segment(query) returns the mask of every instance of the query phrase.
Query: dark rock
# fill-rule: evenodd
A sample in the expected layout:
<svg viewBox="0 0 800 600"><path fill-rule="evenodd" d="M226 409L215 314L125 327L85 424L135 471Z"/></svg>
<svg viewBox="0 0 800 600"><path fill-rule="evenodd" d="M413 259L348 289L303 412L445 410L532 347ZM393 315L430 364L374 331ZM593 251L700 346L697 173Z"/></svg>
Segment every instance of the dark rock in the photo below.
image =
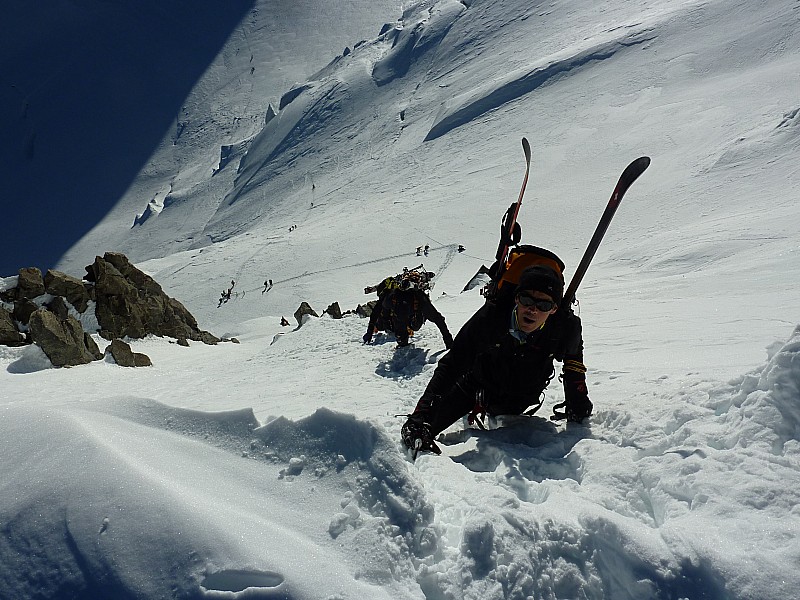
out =
<svg viewBox="0 0 800 600"><path fill-rule="evenodd" d="M81 314L88 308L88 303L90 299L90 290L92 286L88 286L78 279L70 276L58 271L48 270L44 277L44 283L46 292L52 295L65 297L68 302Z"/></svg>
<svg viewBox="0 0 800 600"><path fill-rule="evenodd" d="M319 316L311 307L308 303L304 301L295 312L294 315L297 321L299 326L302 326L302 320L305 315L311 315L315 317Z"/></svg>
<svg viewBox="0 0 800 600"><path fill-rule="evenodd" d="M32 339L44 352L54 366L74 366L88 363L100 359L102 355L91 337L84 332L79 321L71 316L62 320L54 313L46 308L40 308L31 315L29 324Z"/></svg>
<svg viewBox="0 0 800 600"><path fill-rule="evenodd" d="M338 303L339 302L334 302L326 308L323 314L328 313L333 319L342 319L342 312Z"/></svg>
<svg viewBox="0 0 800 600"><path fill-rule="evenodd" d="M364 305L359 304L355 311L358 316L363 317L370 317L375 305L377 304L377 300L372 300L374 301L370 301Z"/></svg>
<svg viewBox="0 0 800 600"><path fill-rule="evenodd" d="M18 330L11 313L0 306L0 344L8 346L21 346L27 343L26 337L21 333Z"/></svg>
<svg viewBox="0 0 800 600"><path fill-rule="evenodd" d="M140 353L134 353L134 367L147 367L152 366L152 362L150 358L146 354Z"/></svg>
<svg viewBox="0 0 800 600"><path fill-rule="evenodd" d="M122 253L106 253L102 258L98 256L93 264L87 267L87 280L95 282L94 289L97 319L101 329L101 335L107 339L128 337L137 339L152 335L199 341L209 344L215 344L220 340L208 332L200 330L194 317L180 302L166 295L157 282L131 264Z"/></svg>
<svg viewBox="0 0 800 600"><path fill-rule="evenodd" d="M40 269L34 267L24 268L19 270L19 275L15 300L19 300L32 299L45 294L45 286Z"/></svg>
<svg viewBox="0 0 800 600"><path fill-rule="evenodd" d="M38 310L39 306L30 300L23 300L14 302L13 318L17 321L25 325L29 324L29 320L32 313Z"/></svg>
<svg viewBox="0 0 800 600"><path fill-rule="evenodd" d="M0 345L21 345L29 342L29 338L41 346L55 366L71 366L102 358L94 340L84 332L78 320L69 316L70 305L80 313L86 312L90 301L96 302L95 315L99 324L99 335L109 340L126 337L141 338L151 335L172 337L187 345L189 340L200 341L207 344L217 344L220 340L209 332L200 330L196 320L180 302L166 295L159 284L149 276L132 265L124 254L107 252L102 258L98 256L93 264L86 267L87 274L82 281L58 271L49 270L43 279L38 268L21 269L17 278L17 286L0 293L0 300L14 304L13 314L3 308L4 315L0 315ZM54 297L42 310L32 300L46 293ZM32 330L29 336L20 333L17 323L28 324ZM149 358L143 355L137 359L143 364L151 364ZM32 326L29 321L38 313L35 322Z"/></svg>
<svg viewBox="0 0 800 600"><path fill-rule="evenodd" d="M106 353L110 353L114 360L119 366L128 367L152 366L152 362L147 355L140 353L134 353L129 344L119 339L114 339L106 350Z"/></svg>
<svg viewBox="0 0 800 600"><path fill-rule="evenodd" d="M56 296L46 305L48 309L52 312L61 320L66 320L69 315L69 310L66 301L60 296Z"/></svg>

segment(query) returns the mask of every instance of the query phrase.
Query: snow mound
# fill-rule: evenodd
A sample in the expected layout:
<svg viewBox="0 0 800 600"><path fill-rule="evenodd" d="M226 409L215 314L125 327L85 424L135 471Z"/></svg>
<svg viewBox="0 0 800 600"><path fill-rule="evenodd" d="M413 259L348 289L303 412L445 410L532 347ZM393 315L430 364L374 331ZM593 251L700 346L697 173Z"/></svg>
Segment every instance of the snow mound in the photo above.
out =
<svg viewBox="0 0 800 600"><path fill-rule="evenodd" d="M761 447L777 456L796 455L800 449L800 326L797 326L787 342L774 351L769 361L761 371L743 377L738 389L731 399L716 407L717 412L723 415L726 426L726 435L720 442L724 448L745 447Z"/></svg>
<svg viewBox="0 0 800 600"><path fill-rule="evenodd" d="M380 429L368 422L358 420L354 416L339 413L326 409L319 409L312 415L295 423L281 417L255 431L254 435L264 443L265 448L290 465L285 474L296 475L311 466L317 475L330 471L341 472L347 465L356 463L359 472L356 478L360 500L374 515L385 515L401 533L413 533L430 523L433 517L433 506L429 504L419 483L409 476L406 460L397 452L397 445Z"/></svg>
<svg viewBox="0 0 800 600"><path fill-rule="evenodd" d="M794 108L785 112L778 123L770 122L752 130L730 142L710 169L720 169L740 167L753 159L767 159L773 162L777 157L790 154L797 145L800 134L800 108Z"/></svg>
<svg viewBox="0 0 800 600"><path fill-rule="evenodd" d="M2 589L12 597L32 597L35 591L49 597L241 597L277 597L298 599L406 597L402 591L392 593L394 581L414 572L413 556L432 551L437 540L427 524L432 518L432 507L409 477L406 462L380 430L353 417L322 410L296 424L281 418L260 429L250 409L212 413L170 407L149 399L118 398L66 408L37 408L27 404L6 407L0 429L4 455L16 466L5 471L0 504L0 519L7 534L0 537L0 561L12 567L3 571ZM309 515L304 532L293 527L298 509ZM353 545L370 558L350 557L343 549Z"/></svg>
<svg viewBox="0 0 800 600"><path fill-rule="evenodd" d="M466 9L464 5L456 0L441 0L437 2L421 2L406 10L400 23L384 35L385 41L392 43L391 49L379 60L375 64L372 70L372 77L376 84L381 86L407 74L410 67L422 54L439 44L457 19Z"/></svg>

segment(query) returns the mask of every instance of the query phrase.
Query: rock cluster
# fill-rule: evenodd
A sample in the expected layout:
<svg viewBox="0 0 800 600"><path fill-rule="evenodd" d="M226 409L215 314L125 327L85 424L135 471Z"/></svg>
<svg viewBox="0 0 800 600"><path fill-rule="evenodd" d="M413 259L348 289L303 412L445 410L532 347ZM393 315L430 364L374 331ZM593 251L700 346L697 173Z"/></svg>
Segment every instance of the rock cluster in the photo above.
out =
<svg viewBox="0 0 800 600"><path fill-rule="evenodd" d="M74 366L101 359L108 352L118 364L128 366L146 366L152 363L146 355L133 353L129 345L119 339L125 337L137 339L152 335L175 338L185 346L189 339L215 345L220 340L208 332L200 330L195 319L180 302L166 295L157 282L131 264L127 257L119 253L107 253L102 257L97 257L92 265L86 267L87 275L81 280L51 269L43 276L38 268L20 268L16 286L0 292L0 345L19 346L34 343L40 347L55 366ZM103 353L70 309L81 318L93 302L100 336L112 342Z"/></svg>

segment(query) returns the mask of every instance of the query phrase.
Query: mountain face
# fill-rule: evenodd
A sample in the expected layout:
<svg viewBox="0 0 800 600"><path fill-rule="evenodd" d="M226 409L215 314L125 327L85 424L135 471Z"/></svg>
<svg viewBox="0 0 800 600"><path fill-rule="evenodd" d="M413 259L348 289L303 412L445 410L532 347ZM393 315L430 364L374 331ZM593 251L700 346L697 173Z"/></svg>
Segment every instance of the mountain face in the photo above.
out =
<svg viewBox="0 0 800 600"><path fill-rule="evenodd" d="M96 254L113 249L162 269L175 296L200 284L212 298L234 278L249 289L259 289L264 279L293 280L299 287L289 295L273 294L269 310L294 312L297 295L313 295L311 274L347 272L371 284L413 259L384 262L427 242L447 249L469 239L477 265L491 258L499 216L516 194L521 163L519 137L528 136L533 146L532 178L521 220L525 241L556 249L568 265L576 263L617 175L631 159L645 154L654 158L645 202L627 203L604 244L612 280L620 269L645 277L680 277L699 255L708 259L702 282L679 281L691 295L698 285L740 288L763 273L736 273L736 256L753 253L766 269L797 270L790 256L771 246L792 235L788 228L797 210L785 192L797 186L796 151L798 103L795 94L798 36L792 2L774 1L749 4L674 2L611 3L598 8L565 1L546 6L515 0L500 3L429 0L398 9L373 3L338 7L304 2L278 11L268 3L243 4L229 31L179 104L168 107L169 125L141 160L131 160L133 145L125 143L125 152L70 152L91 173L109 173L99 166L110 155L130 167L122 197L84 179L86 194L104 199L108 213L61 258L59 269L79 275ZM322 42L343 21L333 61L319 69ZM177 11L160 20L175 29L165 44L197 36L176 25ZM219 24L208 7L193 14L187 29L197 32L201 17ZM94 12L122 17L124 5L100 3ZM81 212L67 202L71 215L98 215L81 195ZM133 132L141 119L114 118L111 122ZM719 224L718 234L698 235L708 219ZM36 177L56 198L54 177ZM605 268L602 254L592 269ZM362 300L353 292L343 302Z"/></svg>
<svg viewBox="0 0 800 600"><path fill-rule="evenodd" d="M0 163L7 242L0 263L0 274L14 274L21 266L53 267L80 238L91 232L87 248L70 267L81 271L87 255L90 263L100 247L122 247L137 216L155 212L200 181L207 195L218 192L208 179L220 157L220 147L247 138L262 127L269 109L297 81L301 81L360 39L375 35L385 21L397 19L397 1L349 2L346 9L332 9L329 2L310 0L289 3L272 0L137 2L90 0L58 0L46 3L14 3L3 7L0 46L0 130L3 134ZM158 244L186 236L179 226L173 234L164 234ZM138 243L148 248L158 243L148 238ZM197 201L192 210L202 211L205 201Z"/></svg>

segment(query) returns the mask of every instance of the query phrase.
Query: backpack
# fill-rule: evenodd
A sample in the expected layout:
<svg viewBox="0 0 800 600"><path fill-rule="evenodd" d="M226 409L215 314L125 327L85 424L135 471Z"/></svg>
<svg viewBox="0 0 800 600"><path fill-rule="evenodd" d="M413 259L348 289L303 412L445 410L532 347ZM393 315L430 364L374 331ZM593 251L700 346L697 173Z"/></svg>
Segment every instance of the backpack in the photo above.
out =
<svg viewBox="0 0 800 600"><path fill-rule="evenodd" d="M409 329L416 331L424 324L425 318L421 308L417 294L412 290L405 290L395 289L388 294L383 303L383 317L385 322L395 331Z"/></svg>
<svg viewBox="0 0 800 600"><path fill-rule="evenodd" d="M527 268L534 265L543 265L551 268L560 276L563 286L565 265L557 255L546 249L530 245L521 245L513 248L509 251L505 265L495 264L488 270L492 280L482 292L488 301L505 304L506 303L513 304L514 293L522 272Z"/></svg>
<svg viewBox="0 0 800 600"><path fill-rule="evenodd" d="M412 269L404 268L402 272L394 276L387 277L377 285L365 287L364 292L368 294L373 292L377 292L378 296L382 296L386 291L399 290L418 289L424 291L429 291L432 287L431 281L436 274L426 270L420 265Z"/></svg>

